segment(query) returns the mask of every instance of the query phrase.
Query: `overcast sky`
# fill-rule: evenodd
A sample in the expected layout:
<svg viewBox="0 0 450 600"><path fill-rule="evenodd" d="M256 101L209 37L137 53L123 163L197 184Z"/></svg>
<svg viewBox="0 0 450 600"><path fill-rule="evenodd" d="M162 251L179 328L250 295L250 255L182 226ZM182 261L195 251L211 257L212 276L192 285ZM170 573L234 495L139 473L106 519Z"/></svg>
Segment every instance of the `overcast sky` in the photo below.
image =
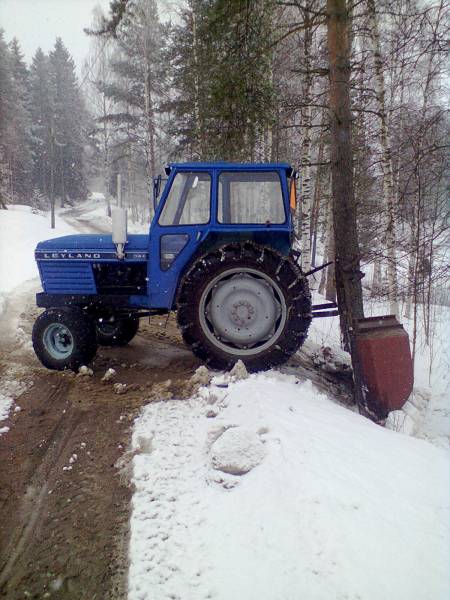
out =
<svg viewBox="0 0 450 600"><path fill-rule="evenodd" d="M4 29L6 41L10 41L14 36L18 38L27 63L30 62L36 50L40 46L46 53L53 48L56 37L60 36L74 59L77 66L77 71L80 75L82 63L88 51L89 45L89 38L83 33L83 28L90 26L92 21L92 12L95 6L99 5L104 11L108 11L110 0L0 0L0 27Z"/></svg>

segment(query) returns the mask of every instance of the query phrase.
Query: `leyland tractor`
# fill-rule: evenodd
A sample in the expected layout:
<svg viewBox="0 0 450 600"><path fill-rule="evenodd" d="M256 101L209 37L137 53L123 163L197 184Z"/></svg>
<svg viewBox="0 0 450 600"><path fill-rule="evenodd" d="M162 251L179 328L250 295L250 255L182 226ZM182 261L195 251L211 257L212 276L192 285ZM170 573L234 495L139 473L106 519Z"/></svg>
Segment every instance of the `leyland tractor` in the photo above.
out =
<svg viewBox="0 0 450 600"><path fill-rule="evenodd" d="M34 350L44 366L55 370L76 369L93 361L98 345L119 346L127 344L137 334L140 318L174 311L184 340L196 356L213 368L227 369L241 359L250 371L262 370L284 363L304 342L312 316L311 298L307 281L298 264L299 253L294 250L295 171L287 164L205 163L170 164L166 169L167 181L160 196L161 176L155 179L154 190L155 212L148 235L127 234L126 210L119 207L113 211L112 235L71 235L40 242L35 252L43 289L36 297L38 306L46 309L35 321L32 335Z"/></svg>

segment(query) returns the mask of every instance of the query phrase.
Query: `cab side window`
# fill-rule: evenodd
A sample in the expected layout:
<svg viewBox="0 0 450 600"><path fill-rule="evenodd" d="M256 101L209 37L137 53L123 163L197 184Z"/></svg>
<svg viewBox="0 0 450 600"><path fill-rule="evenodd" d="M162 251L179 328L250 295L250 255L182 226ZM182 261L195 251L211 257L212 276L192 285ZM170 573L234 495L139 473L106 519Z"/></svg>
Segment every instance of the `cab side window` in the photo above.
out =
<svg viewBox="0 0 450 600"><path fill-rule="evenodd" d="M233 172L221 172L219 177L218 218L219 223L234 224L283 224L286 218L280 176L276 171Z"/></svg>

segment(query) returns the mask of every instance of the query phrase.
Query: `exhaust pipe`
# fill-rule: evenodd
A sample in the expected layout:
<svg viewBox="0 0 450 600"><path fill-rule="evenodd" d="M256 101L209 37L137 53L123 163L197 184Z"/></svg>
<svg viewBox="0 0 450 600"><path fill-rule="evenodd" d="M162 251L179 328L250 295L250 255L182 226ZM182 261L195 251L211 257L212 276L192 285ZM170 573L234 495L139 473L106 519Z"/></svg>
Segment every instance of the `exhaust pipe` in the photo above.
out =
<svg viewBox="0 0 450 600"><path fill-rule="evenodd" d="M125 259L124 249L127 242L127 210L121 207L112 209L112 240L116 247L116 253L119 260Z"/></svg>

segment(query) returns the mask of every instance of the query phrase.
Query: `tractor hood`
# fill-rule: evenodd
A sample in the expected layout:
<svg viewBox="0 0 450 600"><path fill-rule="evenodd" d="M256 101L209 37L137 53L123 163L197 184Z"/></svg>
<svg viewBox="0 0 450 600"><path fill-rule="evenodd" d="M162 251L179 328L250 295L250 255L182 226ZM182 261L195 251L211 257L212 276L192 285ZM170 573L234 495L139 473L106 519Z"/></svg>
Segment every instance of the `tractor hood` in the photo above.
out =
<svg viewBox="0 0 450 600"><path fill-rule="evenodd" d="M113 259L116 255L116 247L112 241L112 236L105 234L84 234L80 235L69 235L39 242L35 251L35 256L37 260L46 260L65 259L69 260L98 259ZM125 249L126 258L134 260L146 260L148 251L148 235L142 234L130 234Z"/></svg>

